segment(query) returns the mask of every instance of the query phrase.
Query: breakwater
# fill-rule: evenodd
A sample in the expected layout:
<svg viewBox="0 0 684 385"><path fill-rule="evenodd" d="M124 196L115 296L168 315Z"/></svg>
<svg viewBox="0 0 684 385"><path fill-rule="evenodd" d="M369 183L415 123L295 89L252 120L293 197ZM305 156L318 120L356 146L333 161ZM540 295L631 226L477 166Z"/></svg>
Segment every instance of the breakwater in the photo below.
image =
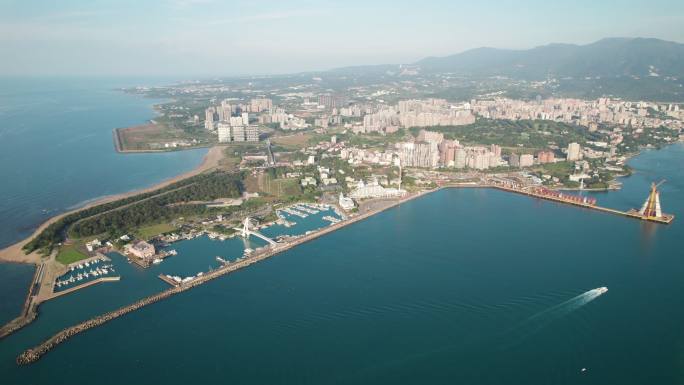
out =
<svg viewBox="0 0 684 385"><path fill-rule="evenodd" d="M39 285L44 272L44 264L40 264L36 268L23 305L21 314L17 317L1 327L0 330L0 339L6 337L30 323L37 317L37 306L34 302L36 285Z"/></svg>
<svg viewBox="0 0 684 385"><path fill-rule="evenodd" d="M182 288L172 288L155 295L145 298L132 304L94 318L90 319L79 324L62 330L41 344L31 349L24 351L16 360L18 364L28 364L36 361L44 354L48 352L61 343L73 336L87 330L101 325L109 321L148 305L157 302L178 292L182 291Z"/></svg>
<svg viewBox="0 0 684 385"><path fill-rule="evenodd" d="M335 231L345 226L358 222L378 213L436 190L431 190L412 195L402 199L390 202L382 208L354 216L344 221L329 226L312 233L299 237L287 243L267 247L261 252L255 253L244 259L224 266L218 269L209 272L189 282L172 287L161 292L142 299L134 303L85 321L62 330L40 344L21 353L16 359L17 364L22 365L31 364L63 342L76 335L103 324L134 311L190 289L227 274L246 267L302 244Z"/></svg>

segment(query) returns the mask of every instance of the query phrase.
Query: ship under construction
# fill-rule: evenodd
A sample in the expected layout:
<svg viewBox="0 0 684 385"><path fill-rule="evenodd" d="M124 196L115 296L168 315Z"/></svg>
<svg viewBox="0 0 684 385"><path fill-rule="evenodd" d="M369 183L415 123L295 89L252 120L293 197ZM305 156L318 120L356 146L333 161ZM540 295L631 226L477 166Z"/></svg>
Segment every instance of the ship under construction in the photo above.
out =
<svg viewBox="0 0 684 385"><path fill-rule="evenodd" d="M658 187L664 182L664 180L658 183L652 183L650 192L645 202L640 210L633 209L628 211L627 214L634 217L638 217L639 219L661 223L670 224L674 219L674 215L670 214L666 214L662 212Z"/></svg>

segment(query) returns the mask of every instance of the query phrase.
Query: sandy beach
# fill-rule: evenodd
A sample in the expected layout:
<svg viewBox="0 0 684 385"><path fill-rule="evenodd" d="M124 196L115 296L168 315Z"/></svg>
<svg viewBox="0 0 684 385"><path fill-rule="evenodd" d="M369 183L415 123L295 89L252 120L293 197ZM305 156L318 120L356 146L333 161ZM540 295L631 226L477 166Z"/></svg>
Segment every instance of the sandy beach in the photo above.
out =
<svg viewBox="0 0 684 385"><path fill-rule="evenodd" d="M150 187L115 195L107 196L89 203L82 207L60 214L49 219L43 223L27 238L12 245L0 250L0 262L28 263L37 264L41 262L41 255L36 252L25 254L22 250L23 246L51 224L69 214L91 207L121 199L135 195L152 191L164 187L181 180L218 167L220 161L223 157L223 147L215 146L209 149L202 162L198 167L190 171L164 181Z"/></svg>

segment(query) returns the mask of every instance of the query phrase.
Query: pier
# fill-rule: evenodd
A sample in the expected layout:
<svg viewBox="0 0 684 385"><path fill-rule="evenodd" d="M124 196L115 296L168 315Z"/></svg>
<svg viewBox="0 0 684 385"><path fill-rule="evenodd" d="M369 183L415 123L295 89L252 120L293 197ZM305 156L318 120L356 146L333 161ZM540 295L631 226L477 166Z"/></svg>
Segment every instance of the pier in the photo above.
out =
<svg viewBox="0 0 684 385"><path fill-rule="evenodd" d="M642 220L665 224L670 224L674 219L674 215L652 216L643 215L637 210L622 211L576 200L565 199L551 195L541 194L528 189L522 189L493 184L484 186L482 187L489 187L501 190L543 199L576 206L606 213Z"/></svg>
<svg viewBox="0 0 684 385"><path fill-rule="evenodd" d="M78 290L82 289L104 282L113 282L121 280L119 276L113 276L111 277L101 277L87 282L80 285L69 288L62 291L54 292L48 297L45 298L44 301L50 300L56 298L72 293Z"/></svg>
<svg viewBox="0 0 684 385"><path fill-rule="evenodd" d="M444 183L440 184L440 188L491 188L532 197L575 206L620 216L663 224L670 224L674 219L674 215L669 214L651 215L646 215L635 209L625 211L599 206L592 200L577 199L579 196L566 196L541 193L538 186L519 186L513 183L502 182L502 180L496 179L478 183L474 182L462 183ZM653 191L648 199L653 199Z"/></svg>
<svg viewBox="0 0 684 385"><path fill-rule="evenodd" d="M179 285L180 284L165 274L159 274L158 277L159 278L163 281L172 286L175 287Z"/></svg>

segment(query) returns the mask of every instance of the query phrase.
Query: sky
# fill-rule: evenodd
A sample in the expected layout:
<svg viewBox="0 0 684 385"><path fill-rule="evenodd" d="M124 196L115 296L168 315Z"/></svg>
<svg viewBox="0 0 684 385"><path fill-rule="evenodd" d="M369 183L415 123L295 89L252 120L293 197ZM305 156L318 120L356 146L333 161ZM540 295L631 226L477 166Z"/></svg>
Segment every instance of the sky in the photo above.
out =
<svg viewBox="0 0 684 385"><path fill-rule="evenodd" d="M91 76L219 76L273 74L323 70L351 65L412 63L426 56L444 56L483 46L514 49L524 49L551 43L587 44L607 37L652 37L684 43L684 8L679 1L667 0L576 0L572 1L534 0L467 1L391 0L308 1L304 0L105 0L0 0L0 76L86 75Z"/></svg>

